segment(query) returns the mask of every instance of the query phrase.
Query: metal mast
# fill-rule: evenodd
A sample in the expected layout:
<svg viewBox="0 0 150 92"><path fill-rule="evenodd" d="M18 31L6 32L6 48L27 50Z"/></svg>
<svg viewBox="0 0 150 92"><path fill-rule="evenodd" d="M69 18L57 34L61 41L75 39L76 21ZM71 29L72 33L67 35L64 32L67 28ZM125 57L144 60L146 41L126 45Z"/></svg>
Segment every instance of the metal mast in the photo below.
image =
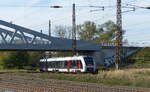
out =
<svg viewBox="0 0 150 92"><path fill-rule="evenodd" d="M49 20L49 35L51 38L51 20Z"/></svg>
<svg viewBox="0 0 150 92"><path fill-rule="evenodd" d="M45 66L46 70L47 73L48 71L48 61L47 61L50 56L51 58L51 52L47 51L45 53L45 57L46 63L45 64L46 68ZM48 34L50 38L51 36L51 20L49 20L49 30L48 28L49 33Z"/></svg>
<svg viewBox="0 0 150 92"><path fill-rule="evenodd" d="M76 43L77 45L76 40L76 17L75 8L75 4L73 4L73 8L72 13L73 11L72 18L72 43L73 53L75 56L76 52Z"/></svg>
<svg viewBox="0 0 150 92"><path fill-rule="evenodd" d="M121 11L122 13L121 6L121 0L117 0L117 25L116 38L116 45L115 43L116 46L115 51L116 49L115 58L116 62L115 60L116 69L120 68L119 67L118 65L121 61L121 55L122 41L122 16Z"/></svg>

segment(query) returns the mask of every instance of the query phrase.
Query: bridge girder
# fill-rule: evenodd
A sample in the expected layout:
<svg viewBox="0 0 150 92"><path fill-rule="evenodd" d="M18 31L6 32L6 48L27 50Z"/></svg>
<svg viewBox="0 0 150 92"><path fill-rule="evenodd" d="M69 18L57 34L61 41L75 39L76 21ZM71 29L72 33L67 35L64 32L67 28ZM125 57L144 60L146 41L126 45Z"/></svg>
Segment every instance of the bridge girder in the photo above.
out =
<svg viewBox="0 0 150 92"><path fill-rule="evenodd" d="M0 44L0 50L8 50L6 51L13 50L33 50L50 51L71 51L73 50L72 45L72 40L70 39L61 38L53 37L49 37L48 35L44 34L41 33L24 27L14 24L1 20L0 21L0 25L4 26L10 29L2 28L0 26L0 35L1 39ZM77 40L77 51L99 51L101 49L101 45L98 43L83 41ZM13 30L9 30L11 29L12 29ZM17 38L19 39L14 39ZM30 35L32 36L29 36Z"/></svg>

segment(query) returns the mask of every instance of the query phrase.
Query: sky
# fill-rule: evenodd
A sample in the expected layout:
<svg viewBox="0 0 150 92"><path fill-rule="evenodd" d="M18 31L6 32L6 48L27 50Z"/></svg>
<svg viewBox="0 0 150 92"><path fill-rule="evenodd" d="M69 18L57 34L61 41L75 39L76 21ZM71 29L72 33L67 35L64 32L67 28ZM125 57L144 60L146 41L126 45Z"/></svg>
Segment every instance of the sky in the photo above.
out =
<svg viewBox="0 0 150 92"><path fill-rule="evenodd" d="M85 22L86 21L92 21L96 23L97 24L101 24L109 20L116 22L116 10L115 6L116 4L116 0L4 0L0 2L0 19L6 21L10 22L11 21L15 24L19 25L38 31L43 30L45 34L48 34L48 21L51 20L52 24L52 29L53 29L58 25L62 25L71 26L72 22L72 17L71 19L72 13L72 4L75 3L76 5L76 22L77 24L81 24ZM123 19L122 17L123 23L123 29L126 31L124 35L124 39L127 39L129 42L135 44L133 45L139 44L145 46L150 46L150 10L136 8L136 10L134 11L123 13ZM122 0L122 5L124 6L128 4L130 4L138 6L150 6L150 0ZM104 11L101 10L101 8L81 7L83 6L112 6L110 7L106 7ZM47 6L52 6L54 5L58 5L63 6L63 8L57 9L51 8ZM123 11L133 10L128 8L124 9L123 7L122 11ZM94 10L96 10L99 9L99 11L91 12L89 11Z"/></svg>

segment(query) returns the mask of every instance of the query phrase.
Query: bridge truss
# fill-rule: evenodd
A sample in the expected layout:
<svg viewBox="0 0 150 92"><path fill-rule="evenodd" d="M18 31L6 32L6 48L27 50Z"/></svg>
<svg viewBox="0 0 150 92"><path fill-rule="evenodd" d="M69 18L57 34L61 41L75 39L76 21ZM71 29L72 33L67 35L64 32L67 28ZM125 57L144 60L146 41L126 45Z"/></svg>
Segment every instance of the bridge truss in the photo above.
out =
<svg viewBox="0 0 150 92"><path fill-rule="evenodd" d="M51 37L47 35L30 29L14 24L1 20L0 21L0 50L5 50L9 51L14 50L21 50L40 51L71 51L73 50L72 45L72 41L71 39L59 38L55 37ZM76 50L79 51L99 51L101 49L101 45L97 43L90 42L77 40L77 46Z"/></svg>

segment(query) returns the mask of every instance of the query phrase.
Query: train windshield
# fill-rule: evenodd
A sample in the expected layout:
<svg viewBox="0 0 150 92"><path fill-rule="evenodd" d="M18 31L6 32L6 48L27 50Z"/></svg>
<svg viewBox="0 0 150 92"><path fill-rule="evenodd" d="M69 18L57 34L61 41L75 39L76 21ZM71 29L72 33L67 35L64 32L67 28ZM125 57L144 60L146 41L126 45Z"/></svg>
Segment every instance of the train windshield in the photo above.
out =
<svg viewBox="0 0 150 92"><path fill-rule="evenodd" d="M93 58L91 57L84 57L85 63L87 66L93 66L94 65Z"/></svg>

